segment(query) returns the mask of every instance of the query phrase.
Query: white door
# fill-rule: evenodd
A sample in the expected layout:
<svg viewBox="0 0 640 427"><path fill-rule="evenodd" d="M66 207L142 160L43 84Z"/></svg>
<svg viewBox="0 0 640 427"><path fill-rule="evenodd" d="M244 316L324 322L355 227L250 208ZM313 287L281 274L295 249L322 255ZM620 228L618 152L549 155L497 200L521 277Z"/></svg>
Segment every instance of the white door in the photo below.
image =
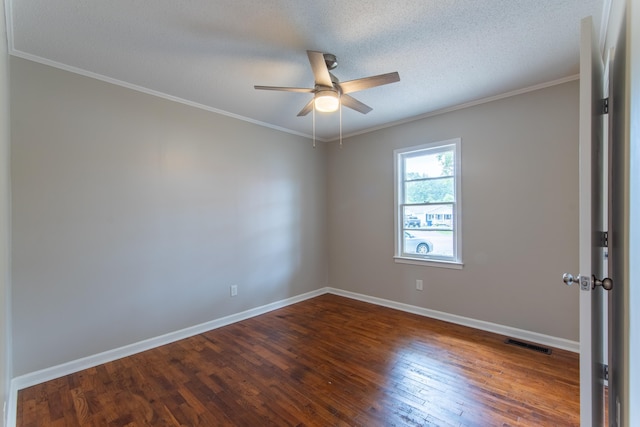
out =
<svg viewBox="0 0 640 427"><path fill-rule="evenodd" d="M580 186L579 241L580 299L580 415L582 426L604 426L604 389L603 330L603 308L604 291L602 285L596 286L602 276L603 255L602 234L605 229L602 218L603 200L602 196L603 158L603 112L602 108L603 92L603 65L591 16L581 21L580 72L580 106L579 177Z"/></svg>

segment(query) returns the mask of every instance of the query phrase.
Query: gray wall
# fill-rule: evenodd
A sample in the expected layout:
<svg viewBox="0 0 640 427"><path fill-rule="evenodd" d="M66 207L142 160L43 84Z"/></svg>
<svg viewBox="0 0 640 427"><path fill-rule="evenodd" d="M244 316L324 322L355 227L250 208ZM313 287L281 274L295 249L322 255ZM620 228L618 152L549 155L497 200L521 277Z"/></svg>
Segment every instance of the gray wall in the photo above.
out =
<svg viewBox="0 0 640 427"><path fill-rule="evenodd" d="M4 0L0 0L0 406L7 401L9 394L9 383L11 375L10 312L9 308L10 294L10 265L9 261L10 245L10 195L9 172L9 148L10 144L9 123L9 73L6 32L4 14ZM0 427L5 425L4 415L0 421Z"/></svg>
<svg viewBox="0 0 640 427"><path fill-rule="evenodd" d="M328 168L329 284L336 288L576 341L578 337L578 289L564 286L561 280L562 272L578 272L578 80L567 83L432 117L348 139L341 150L334 143L329 147ZM456 137L462 138L462 239L463 271L394 263L393 149ZM424 291L415 291L415 279L424 280Z"/></svg>
<svg viewBox="0 0 640 427"><path fill-rule="evenodd" d="M11 158L13 233L13 325L14 375L21 375L181 329L323 287L327 282L325 148L313 149L308 140L13 57L10 61L12 100ZM230 299L229 285L239 285L239 296Z"/></svg>

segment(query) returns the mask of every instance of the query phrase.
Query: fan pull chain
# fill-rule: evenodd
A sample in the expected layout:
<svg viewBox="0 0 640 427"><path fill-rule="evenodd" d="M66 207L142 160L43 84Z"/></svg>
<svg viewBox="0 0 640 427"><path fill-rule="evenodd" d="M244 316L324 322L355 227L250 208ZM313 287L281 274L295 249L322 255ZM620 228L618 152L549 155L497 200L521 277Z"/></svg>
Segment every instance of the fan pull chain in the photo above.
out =
<svg viewBox="0 0 640 427"><path fill-rule="evenodd" d="M342 102L340 102L339 105L339 147L341 148L343 147L342 140Z"/></svg>
<svg viewBox="0 0 640 427"><path fill-rule="evenodd" d="M315 127L315 102L313 103L312 118L312 124L313 132L312 130L313 140L313 148L316 148L316 144Z"/></svg>

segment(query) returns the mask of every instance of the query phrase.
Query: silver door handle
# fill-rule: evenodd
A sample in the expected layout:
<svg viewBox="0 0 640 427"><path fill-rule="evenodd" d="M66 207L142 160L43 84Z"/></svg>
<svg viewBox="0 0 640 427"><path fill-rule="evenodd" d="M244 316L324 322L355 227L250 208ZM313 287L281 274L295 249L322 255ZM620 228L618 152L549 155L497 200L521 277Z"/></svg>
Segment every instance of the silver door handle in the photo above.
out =
<svg viewBox="0 0 640 427"><path fill-rule="evenodd" d="M574 277L572 274L568 273L564 273L563 276L563 281L567 286L571 286L574 283L579 283L580 276L578 275Z"/></svg>
<svg viewBox="0 0 640 427"><path fill-rule="evenodd" d="M563 281L566 285L570 286L574 283L579 283L581 290L590 290L595 289L596 286L602 286L603 289L610 291L613 287L613 283L612 279L608 278L601 280L597 279L594 275L590 276L583 276L579 275L575 276L566 272L563 276Z"/></svg>
<svg viewBox="0 0 640 427"><path fill-rule="evenodd" d="M594 276L592 276L592 281L594 289L596 285L597 286L602 286L602 288L608 291L610 291L613 287L613 282L611 278L605 278L601 280L599 280Z"/></svg>
<svg viewBox="0 0 640 427"><path fill-rule="evenodd" d="M566 285L570 286L574 283L580 283L580 289L586 291L591 290L592 286L591 277L587 276L578 275L574 276L566 272L563 276L563 281Z"/></svg>

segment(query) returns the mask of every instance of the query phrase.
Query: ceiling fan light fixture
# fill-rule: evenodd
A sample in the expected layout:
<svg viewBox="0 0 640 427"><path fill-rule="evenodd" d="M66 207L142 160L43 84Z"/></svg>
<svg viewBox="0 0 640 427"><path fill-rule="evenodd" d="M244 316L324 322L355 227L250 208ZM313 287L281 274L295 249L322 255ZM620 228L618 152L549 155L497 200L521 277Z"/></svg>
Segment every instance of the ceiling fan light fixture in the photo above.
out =
<svg viewBox="0 0 640 427"><path fill-rule="evenodd" d="M339 96L336 91L328 90L323 90L316 93L314 100L315 108L317 111L324 112L334 112L338 110L340 101L339 100Z"/></svg>

